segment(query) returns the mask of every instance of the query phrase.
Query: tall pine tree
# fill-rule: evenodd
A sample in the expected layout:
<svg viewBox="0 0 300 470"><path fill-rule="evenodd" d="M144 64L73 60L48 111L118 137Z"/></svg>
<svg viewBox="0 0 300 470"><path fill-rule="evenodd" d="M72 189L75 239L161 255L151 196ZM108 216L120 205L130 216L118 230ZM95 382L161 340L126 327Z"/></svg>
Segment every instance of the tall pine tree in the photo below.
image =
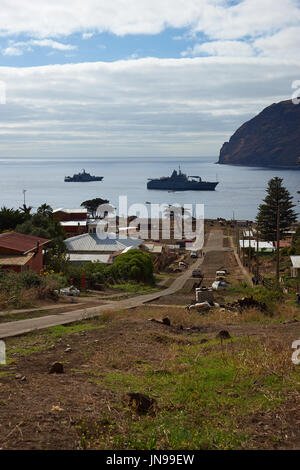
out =
<svg viewBox="0 0 300 470"><path fill-rule="evenodd" d="M257 227L260 232L263 239L275 242L277 238L277 219L278 207L279 205L280 217L280 238L282 238L283 233L288 228L297 220L297 216L293 209L295 206L292 202L292 197L287 189L282 184L283 178L275 177L268 182L267 195L263 202L259 207L258 214L256 219Z"/></svg>

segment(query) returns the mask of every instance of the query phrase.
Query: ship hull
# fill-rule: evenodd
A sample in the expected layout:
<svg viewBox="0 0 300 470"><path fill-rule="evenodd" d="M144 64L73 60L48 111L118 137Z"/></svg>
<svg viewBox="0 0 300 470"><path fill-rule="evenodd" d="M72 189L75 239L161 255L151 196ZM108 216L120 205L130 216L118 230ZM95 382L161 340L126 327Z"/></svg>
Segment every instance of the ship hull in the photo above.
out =
<svg viewBox="0 0 300 470"><path fill-rule="evenodd" d="M219 182L207 182L203 181L199 182L189 182L189 183L169 181L156 180L152 180L147 183L147 189L160 190L183 191L214 191Z"/></svg>
<svg viewBox="0 0 300 470"><path fill-rule="evenodd" d="M69 178L65 178L64 181L67 182L87 182L102 181L103 179L103 177L95 177L91 179L85 179Z"/></svg>

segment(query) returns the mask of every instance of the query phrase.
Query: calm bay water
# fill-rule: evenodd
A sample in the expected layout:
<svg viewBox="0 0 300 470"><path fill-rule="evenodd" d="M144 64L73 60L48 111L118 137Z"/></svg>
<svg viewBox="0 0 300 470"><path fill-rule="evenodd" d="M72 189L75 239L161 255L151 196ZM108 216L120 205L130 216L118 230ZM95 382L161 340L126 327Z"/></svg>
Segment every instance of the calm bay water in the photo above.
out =
<svg viewBox="0 0 300 470"><path fill-rule="evenodd" d="M239 167L215 164L216 158L186 158L157 157L148 159L126 158L112 159L104 158L86 161L72 160L45 161L0 159L0 206L12 207L17 208L23 203L23 195L22 190L26 189L26 203L36 208L45 201L54 208L63 207L79 207L82 201L96 197L108 198L111 203L117 206L119 195L128 197L128 204L151 202L155 203L182 204L201 203L205 205L205 218L215 218L219 217L230 218L234 215L236 219L254 219L259 205L264 197L267 183L272 177L278 176L284 179L283 183L294 197L294 202L297 206L296 210L300 215L300 194L296 194L300 187L300 172L291 170L267 169L248 167ZM147 178L165 176L169 176L174 168L178 168L180 164L183 172L189 175L200 175L204 180L215 181L216 176L219 182L215 191L198 191L174 192L147 190L146 186ZM104 180L100 182L84 183L64 183L64 176L78 173L82 168L94 175L104 176Z"/></svg>

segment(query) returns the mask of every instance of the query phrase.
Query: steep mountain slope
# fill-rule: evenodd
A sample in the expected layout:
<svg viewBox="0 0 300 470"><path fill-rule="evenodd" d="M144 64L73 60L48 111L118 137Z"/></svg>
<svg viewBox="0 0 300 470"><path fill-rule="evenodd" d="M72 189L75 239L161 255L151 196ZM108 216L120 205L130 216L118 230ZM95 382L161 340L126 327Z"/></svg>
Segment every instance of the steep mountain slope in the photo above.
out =
<svg viewBox="0 0 300 470"><path fill-rule="evenodd" d="M221 149L218 163L223 164L230 164L250 166L260 166L291 167L300 168L297 163L300 159L300 104L296 105L290 100L274 104L266 108L259 114L255 117L241 126L233 135L228 142L224 143Z"/></svg>

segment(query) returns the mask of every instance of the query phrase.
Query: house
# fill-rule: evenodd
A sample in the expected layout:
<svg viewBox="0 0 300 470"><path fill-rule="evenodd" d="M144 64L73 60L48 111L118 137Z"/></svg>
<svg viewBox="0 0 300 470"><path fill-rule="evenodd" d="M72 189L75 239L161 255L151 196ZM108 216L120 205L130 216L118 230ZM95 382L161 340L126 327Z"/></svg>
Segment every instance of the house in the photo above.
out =
<svg viewBox="0 0 300 470"><path fill-rule="evenodd" d="M5 269L20 272L28 271L30 270L39 273L43 268L43 249L46 244L50 242L50 240L34 236L13 232L9 232L0 234L0 266Z"/></svg>
<svg viewBox="0 0 300 470"><path fill-rule="evenodd" d="M87 209L83 208L68 209L64 208L60 208L53 211L53 217L59 220L63 229L64 229L68 237L72 237L84 233L88 232L87 225Z"/></svg>
<svg viewBox="0 0 300 470"><path fill-rule="evenodd" d="M279 243L279 247L282 248L286 248L291 247L291 242L284 240L280 240ZM277 249L277 241L275 241L274 244Z"/></svg>
<svg viewBox="0 0 300 470"><path fill-rule="evenodd" d="M99 238L99 234L93 233L86 233L84 234L69 238L65 240L68 256L68 261L72 263L79 264L96 261L107 264L112 264L115 257L120 254L124 253L130 249L137 248L143 243L143 240L135 238L127 238L123 239L117 238L112 234L105 233L105 236Z"/></svg>
<svg viewBox="0 0 300 470"><path fill-rule="evenodd" d="M62 222L63 221L71 221L86 220L87 218L87 209L83 208L68 209L66 208L58 208L60 209L55 209L53 212L53 217L56 218Z"/></svg>
<svg viewBox="0 0 300 470"><path fill-rule="evenodd" d="M300 275L300 255L296 256L291 256L290 258L292 263L291 272L291 277L296 278Z"/></svg>

